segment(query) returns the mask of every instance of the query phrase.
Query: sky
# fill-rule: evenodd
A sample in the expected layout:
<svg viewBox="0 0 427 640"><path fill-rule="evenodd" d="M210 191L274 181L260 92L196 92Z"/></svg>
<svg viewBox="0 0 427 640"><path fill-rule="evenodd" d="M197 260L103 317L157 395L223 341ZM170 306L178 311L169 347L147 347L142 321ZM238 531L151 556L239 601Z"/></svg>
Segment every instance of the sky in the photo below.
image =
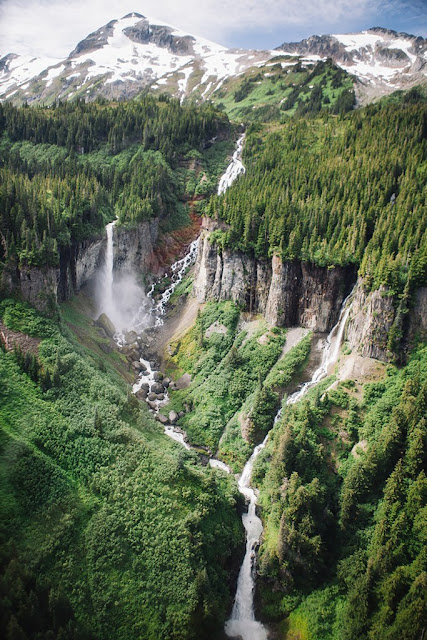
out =
<svg viewBox="0 0 427 640"><path fill-rule="evenodd" d="M79 41L91 32L113 19L119 18L134 11L151 18L156 18L174 25L191 34L198 35L230 47L269 49L274 48L285 42L297 41L314 34L346 33L380 26L427 37L427 0L183 0L0 0L0 56L10 52L57 58L65 58Z"/></svg>

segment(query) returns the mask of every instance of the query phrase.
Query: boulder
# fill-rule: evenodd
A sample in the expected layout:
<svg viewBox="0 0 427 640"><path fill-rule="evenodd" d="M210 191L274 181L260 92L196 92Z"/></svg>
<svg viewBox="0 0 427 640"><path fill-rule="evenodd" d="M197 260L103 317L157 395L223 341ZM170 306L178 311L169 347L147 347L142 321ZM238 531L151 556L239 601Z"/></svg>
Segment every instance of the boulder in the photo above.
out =
<svg viewBox="0 0 427 640"><path fill-rule="evenodd" d="M157 394L162 393L164 392L164 388L162 384L160 382L156 382L152 385L151 390L152 392Z"/></svg>
<svg viewBox="0 0 427 640"><path fill-rule="evenodd" d="M168 424L168 418L164 415L160 413L159 412L156 416L156 420L158 420L162 425Z"/></svg>
<svg viewBox="0 0 427 640"><path fill-rule="evenodd" d="M163 379L163 375L160 371L157 371L153 372L153 378L156 382L164 380Z"/></svg>
<svg viewBox="0 0 427 640"><path fill-rule="evenodd" d="M175 424L176 423L178 419L178 415L176 411L172 410L169 413L168 418L169 416L169 421L173 424Z"/></svg>
<svg viewBox="0 0 427 640"><path fill-rule="evenodd" d="M158 408L157 407L156 403L151 401L147 400L147 404L152 411L154 411Z"/></svg>
<svg viewBox="0 0 427 640"><path fill-rule="evenodd" d="M175 384L176 388L180 390L183 389L187 388L191 383L191 375L187 373L184 373L176 382Z"/></svg>
<svg viewBox="0 0 427 640"><path fill-rule="evenodd" d="M136 349L132 349L128 354L131 359L132 357L132 360L138 360L138 362L140 358L140 354L138 350Z"/></svg>
<svg viewBox="0 0 427 640"><path fill-rule="evenodd" d="M165 396L162 392L161 394L157 394L157 400L162 401L164 400Z"/></svg>
<svg viewBox="0 0 427 640"><path fill-rule="evenodd" d="M126 332L124 337L125 341L127 344L131 344L137 341L138 336L136 332L134 331L128 331L130 332Z"/></svg>
<svg viewBox="0 0 427 640"><path fill-rule="evenodd" d="M156 393L152 392L148 393L148 400L151 402L155 402L153 401L157 400L157 396Z"/></svg>
<svg viewBox="0 0 427 640"><path fill-rule="evenodd" d="M147 392L147 394L150 390L149 385L148 383L142 383L141 386L141 390L143 390Z"/></svg>
<svg viewBox="0 0 427 640"><path fill-rule="evenodd" d="M107 354L114 352L112 346L108 343L98 343L98 345L103 352Z"/></svg>
<svg viewBox="0 0 427 640"><path fill-rule="evenodd" d="M178 414L178 418L181 418L185 416L185 412L184 411L180 411Z"/></svg>
<svg viewBox="0 0 427 640"><path fill-rule="evenodd" d="M136 394L135 394L138 399L145 400L147 399L147 392L146 390L141 388L141 389L136 392Z"/></svg>
<svg viewBox="0 0 427 640"><path fill-rule="evenodd" d="M96 325L104 330L107 336L112 338L116 332L116 328L112 322L105 313L102 313L99 317L96 322Z"/></svg>
<svg viewBox="0 0 427 640"><path fill-rule="evenodd" d="M170 382L171 382L169 378L164 378L162 381L163 384L165 388L168 388L170 384Z"/></svg>
<svg viewBox="0 0 427 640"><path fill-rule="evenodd" d="M132 361L132 366L136 371L140 371L141 369L141 363L139 361L135 360L136 361Z"/></svg>

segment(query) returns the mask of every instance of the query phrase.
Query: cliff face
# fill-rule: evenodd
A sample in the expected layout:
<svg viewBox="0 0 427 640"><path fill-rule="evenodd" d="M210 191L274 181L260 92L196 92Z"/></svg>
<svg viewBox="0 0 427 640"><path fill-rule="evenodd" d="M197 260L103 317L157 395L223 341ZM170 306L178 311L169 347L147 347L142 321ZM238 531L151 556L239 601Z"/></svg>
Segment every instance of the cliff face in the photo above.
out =
<svg viewBox="0 0 427 640"><path fill-rule="evenodd" d="M92 241L86 241L61 250L59 267L23 267L6 268L0 276L0 288L6 293L18 295L41 311L46 312L53 310L57 302L66 300L79 290L84 283L94 275L96 269L102 261L105 249L105 238L99 238Z"/></svg>
<svg viewBox="0 0 427 640"><path fill-rule="evenodd" d="M393 302L393 298L387 295L387 290L383 287L377 290L370 292L366 290L361 279L359 279L353 300L346 329L346 338L351 348L355 350L363 356L374 358L384 361L388 361L391 355L388 351L387 346L389 332L394 322L396 312Z"/></svg>
<svg viewBox="0 0 427 640"><path fill-rule="evenodd" d="M195 274L194 293L200 302L211 300L232 300L252 311L262 313L269 323L281 326L291 326L300 325L316 331L325 332L330 330L337 320L343 299L350 289L354 274L353 269L339 268L327 269L306 263L296 262L283 262L276 255L271 262L257 260L237 251L229 250L219 251L218 247L210 242L210 226L205 224L205 229L201 236Z"/></svg>
<svg viewBox="0 0 427 640"><path fill-rule="evenodd" d="M75 244L61 251L59 267L25 267L5 269L0 276L0 289L8 293L20 295L24 299L41 311L48 312L54 308L56 303L67 300L83 286L95 273L104 260L106 247L106 235L94 239ZM114 269L118 271L130 271L134 269L144 272L154 270L156 259L154 253L155 244L158 238L158 219L149 223L145 221L133 229L116 228L114 234Z"/></svg>
<svg viewBox="0 0 427 640"><path fill-rule="evenodd" d="M121 227L115 227L114 232L114 269L119 272L135 270L145 272L152 269L153 265L155 245L158 239L159 231L159 222L157 218L152 221L140 223L136 228L128 229Z"/></svg>

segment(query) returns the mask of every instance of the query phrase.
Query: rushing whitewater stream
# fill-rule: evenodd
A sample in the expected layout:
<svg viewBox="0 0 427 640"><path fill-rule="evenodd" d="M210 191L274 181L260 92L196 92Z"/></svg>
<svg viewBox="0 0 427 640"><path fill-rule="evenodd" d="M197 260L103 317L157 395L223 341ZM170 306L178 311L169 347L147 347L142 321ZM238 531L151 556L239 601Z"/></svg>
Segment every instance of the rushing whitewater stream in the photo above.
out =
<svg viewBox="0 0 427 640"><path fill-rule="evenodd" d="M114 283L114 227L117 221L113 221L106 226L107 243L104 266L101 272L101 279L100 283L102 296L101 309L115 324L116 331L114 338L119 347L124 347L126 343L126 333L133 332L139 336L146 328L163 326L168 303L176 288L181 282L190 266L196 262L199 242L198 238L191 243L185 256L171 265L169 275L170 283L156 303L153 298L156 284L152 285L145 297L142 291L137 288L133 290L134 297L141 299L141 304L134 313L127 317L121 311L120 307L123 302L118 299L120 291L120 283ZM155 396L149 403L152 410L157 413L169 400L167 383L162 382L152 362L140 356L139 361L141 368L137 381L133 386L133 393L137 393L143 388L148 397ZM218 194L224 193L240 174L246 172L241 160L245 135L243 133L236 142L236 149L226 170L219 181ZM170 424L164 424L164 433L188 449L192 447L187 443L185 434L180 428ZM229 474L230 470L226 464L213 458L209 461L211 467L220 469ZM159 385L163 385L163 390L159 393Z"/></svg>
<svg viewBox="0 0 427 640"><path fill-rule="evenodd" d="M245 137L245 133L243 133L237 141L236 145L236 149L232 157L231 161L222 177L220 179L217 192L217 195L223 195L240 174L245 173L245 167L241 161Z"/></svg>
<svg viewBox="0 0 427 640"><path fill-rule="evenodd" d="M266 640L268 636L267 631L261 623L255 620L254 605L254 597L256 566L256 551L259 545L263 529L261 520L256 514L257 495L255 490L250 486L252 471L255 460L267 443L268 433L263 442L256 446L244 468L238 484L239 490L249 503L247 513L243 514L242 520L246 533L246 551L239 575L235 599L231 616L225 626L226 633L230 638L239 637L243 640ZM338 321L326 338L323 348L321 364L314 372L310 380L305 383L287 399L286 405L295 404L314 386L327 375L331 368L337 361L346 323L350 309L351 293L343 302ZM281 418L281 408L275 417L274 424Z"/></svg>
<svg viewBox="0 0 427 640"><path fill-rule="evenodd" d="M225 629L227 636L244 640L267 640L268 636L267 630L260 622L255 620L254 605L254 595L256 568L256 554L263 530L262 520L256 515L257 493L250 485L254 462L266 444L269 435L268 433L263 442L256 446L245 466L238 482L238 487L248 503L248 511L241 516L246 533L246 550L243 562L239 573L236 594L230 619L226 622ZM125 331L134 331L137 335L149 327L161 327L164 323L164 318L170 298L187 271L197 258L199 240L195 239L190 245L187 254L170 267L170 283L156 303L153 299L155 285L153 284L147 295L149 301L143 301L138 311L128 322L127 328L118 327L115 339L119 346L125 345ZM314 372L310 380L302 384L300 388L286 400L288 405L298 402L308 391L327 375L331 368L337 361L346 323L350 308L351 293L343 302L338 321L325 340L320 365ZM101 276L103 292L103 301L102 310L114 319L120 317L115 299L113 271L114 259L114 222L107 224L107 247L104 267ZM163 383L162 393L155 390L159 385L159 373L154 370L154 363L140 356L141 370L137 381L133 386L133 392L137 393L142 389L146 390L148 397L152 394L156 398L149 403L155 413L169 401L167 384ZM245 136L243 133L238 140L231 161L219 182L218 195L223 194L240 174L246 172L241 160ZM185 433L173 424L164 424L164 433L188 449L192 448L186 441ZM229 467L221 461L210 457L209 463L211 467L230 473ZM274 424L281 418L281 408L277 413Z"/></svg>

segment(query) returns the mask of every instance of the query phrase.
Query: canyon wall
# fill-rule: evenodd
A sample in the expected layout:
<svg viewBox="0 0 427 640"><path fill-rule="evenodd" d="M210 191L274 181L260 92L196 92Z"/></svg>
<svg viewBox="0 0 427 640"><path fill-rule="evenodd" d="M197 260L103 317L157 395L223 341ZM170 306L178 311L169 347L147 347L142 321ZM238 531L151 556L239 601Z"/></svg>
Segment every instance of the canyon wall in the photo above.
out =
<svg viewBox="0 0 427 640"><path fill-rule="evenodd" d="M205 223L200 240L195 272L194 293L200 303L210 300L233 300L248 310L263 314L269 323L280 326L293 326L300 325L319 332L328 332L337 321L343 299L349 292L355 277L353 269L337 267L329 269L298 261L292 262L283 262L278 256L274 256L271 261L255 259L236 250L226 249L222 251L210 240L210 232Z"/></svg>
<svg viewBox="0 0 427 640"><path fill-rule="evenodd" d="M66 300L79 290L86 281L94 275L96 269L102 261L105 249L105 238L100 237L93 240L77 243L61 250L59 263L58 267L15 266L7 265L0 275L0 288L3 293L17 295L21 297L39 310L45 312L53 311L57 302Z"/></svg>
<svg viewBox="0 0 427 640"><path fill-rule="evenodd" d="M0 275L0 289L6 294L18 295L41 311L46 312L52 311L57 303L67 300L92 278L104 259L106 247L106 234L61 249L58 267L7 266ZM158 219L148 222L143 222L131 229L116 227L114 231L114 269L118 271L132 271L149 272L157 266L154 251L158 236Z"/></svg>
<svg viewBox="0 0 427 640"><path fill-rule="evenodd" d="M263 314L269 324L288 327L303 326L317 332L328 332L337 321L343 300L350 292L356 280L355 268L349 267L325 268L301 261L286 262L275 256L270 260L258 260L237 250L227 249L221 250L210 238L211 232L223 227L223 223L204 219L195 271L194 294L200 303L212 300L233 300L247 310ZM345 336L351 349L363 356L389 361L395 357L388 347L389 335L392 328L398 330L401 351L419 339L427 339L427 288L420 288L417 292L409 313L399 317L396 300L384 286L370 292L364 285L363 280L359 278L356 283Z"/></svg>
<svg viewBox="0 0 427 640"><path fill-rule="evenodd" d="M159 236L159 219L155 219L149 222L143 222L133 228L129 229L122 227L115 227L114 232L114 271L134 271L145 272L152 271L155 266L154 250Z"/></svg>

